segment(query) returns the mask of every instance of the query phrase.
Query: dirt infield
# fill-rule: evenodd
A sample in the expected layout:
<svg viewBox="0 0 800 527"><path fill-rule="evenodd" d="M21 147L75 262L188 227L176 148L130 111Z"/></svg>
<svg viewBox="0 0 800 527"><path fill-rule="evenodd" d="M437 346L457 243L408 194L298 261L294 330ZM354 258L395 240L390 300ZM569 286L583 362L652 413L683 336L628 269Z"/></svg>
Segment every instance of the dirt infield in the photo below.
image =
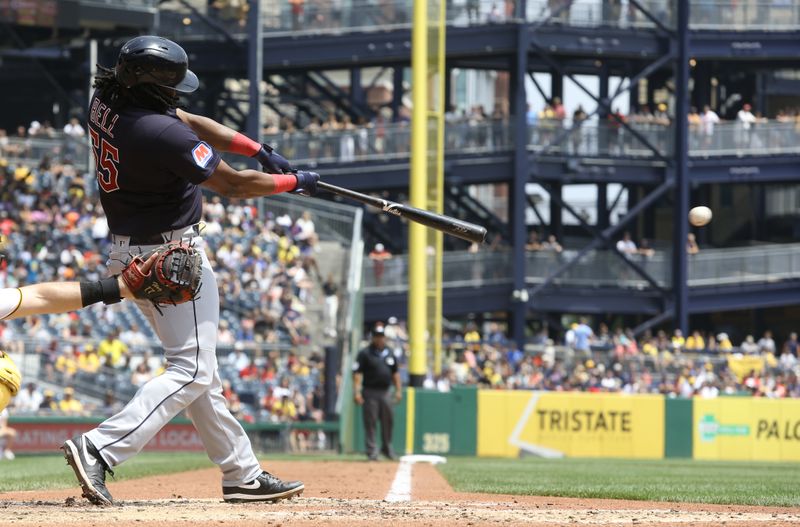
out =
<svg viewBox="0 0 800 527"><path fill-rule="evenodd" d="M106 508L93 507L80 497L79 489L23 492L0 494L0 525L31 526L49 525L113 527L200 525L234 525L267 527L290 526L385 526L408 525L433 526L472 526L493 525L516 526L560 525L715 526L800 525L800 508L774 508L515 496L455 493L433 466L413 464L410 501L384 502L395 478L398 463L301 461L269 463L268 469L282 477L302 479L307 485L303 497L274 504L229 505L221 502L218 470L210 469L108 484L119 505Z"/></svg>

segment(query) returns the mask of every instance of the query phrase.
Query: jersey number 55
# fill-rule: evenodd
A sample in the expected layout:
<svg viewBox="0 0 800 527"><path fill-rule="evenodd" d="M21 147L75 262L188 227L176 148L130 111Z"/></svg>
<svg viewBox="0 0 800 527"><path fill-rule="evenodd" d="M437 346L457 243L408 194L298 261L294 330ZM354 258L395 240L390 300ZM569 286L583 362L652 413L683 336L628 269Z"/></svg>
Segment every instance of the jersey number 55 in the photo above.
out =
<svg viewBox="0 0 800 527"><path fill-rule="evenodd" d="M117 181L119 157L118 149L112 145L105 139L101 139L96 131L90 128L89 130L92 143L92 150L96 171L96 176L100 187L104 192L109 193L118 190L119 186Z"/></svg>

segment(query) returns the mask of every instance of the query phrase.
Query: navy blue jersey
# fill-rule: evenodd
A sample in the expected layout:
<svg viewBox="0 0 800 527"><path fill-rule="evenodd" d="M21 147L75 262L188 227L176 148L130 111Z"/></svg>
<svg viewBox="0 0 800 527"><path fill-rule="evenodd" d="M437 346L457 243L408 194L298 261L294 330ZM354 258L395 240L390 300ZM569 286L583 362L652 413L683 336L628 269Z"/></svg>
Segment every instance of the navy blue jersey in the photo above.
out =
<svg viewBox="0 0 800 527"><path fill-rule="evenodd" d="M144 236L181 228L197 223L201 219L202 197L199 185L210 177L220 162L220 156L171 111L166 114L159 114L149 110L130 106L117 111L107 107L95 94L91 101L88 123L101 201L111 232L118 235Z"/></svg>

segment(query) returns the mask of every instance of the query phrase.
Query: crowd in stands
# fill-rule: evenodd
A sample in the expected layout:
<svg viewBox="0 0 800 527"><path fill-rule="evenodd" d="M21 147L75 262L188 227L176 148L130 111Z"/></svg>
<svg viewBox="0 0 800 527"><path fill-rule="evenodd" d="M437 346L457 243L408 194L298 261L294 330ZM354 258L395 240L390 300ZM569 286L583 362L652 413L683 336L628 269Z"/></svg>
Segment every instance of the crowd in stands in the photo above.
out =
<svg viewBox="0 0 800 527"><path fill-rule="evenodd" d="M672 136L669 132L674 116L666 103L638 106L627 115L616 109L603 120L592 116L580 105L568 115L560 98L556 97L537 109L530 105L526 113L530 148L587 155L609 154L616 155L648 155L648 147L641 141L641 137L663 152L671 145ZM363 157L407 156L410 137L410 110L403 105L393 121L389 112L379 110L372 118L339 116L332 112L323 120L314 117L302 128L290 117L270 122L264 129L265 138L296 159L305 160L350 162ZM800 111L795 108L780 109L771 120L744 102L733 120L724 120L707 105L702 112L693 107L688 115L691 150L728 150L756 148L768 145L773 148L792 145L796 134L800 133ZM449 108L445 115L447 151L476 152L510 148L512 144L510 115L502 104L488 112L482 104L467 108ZM766 135L758 132L769 123ZM637 135L627 130L625 125L632 126ZM717 133L722 125L727 125L724 133Z"/></svg>
<svg viewBox="0 0 800 527"><path fill-rule="evenodd" d="M246 419L263 420L303 418L314 413L320 406L300 405L293 394L312 394L319 383L318 363L297 368L283 356L292 350L309 351L313 321L322 316L323 296L337 295L335 280L329 276L326 295L316 260L318 241L313 217L308 211L295 217L267 212L260 217L256 205L247 202L223 203L219 197L211 197L205 202L203 232L210 261L216 271L222 307L218 340L221 351L239 345L272 373L264 387L288 382L291 398L287 404L254 405L240 400L238 412ZM96 198L96 183L74 165L67 150L56 147L36 165L28 165L24 142L3 140L0 132L0 236L4 258L0 264L0 287L15 287L41 281L96 280L106 274L105 253L109 238L109 226ZM70 388L54 393L33 386L30 400L18 399L19 411L38 411L75 415L91 412L109 413L117 404L115 396L134 390L165 368L156 336L135 305L124 302L113 306L96 305L76 313L40 316L0 323L0 346L13 353L36 353L40 358L42 383ZM16 131L20 138L32 139L51 135L51 126L34 124ZM336 336L336 313L327 299L327 336ZM224 369L233 388L244 389L238 371ZM62 133L78 136L85 134L79 122L71 121ZM80 401L81 393L88 393L96 400L107 400L104 406ZM277 350L267 357L258 357L262 349ZM241 398L254 397L249 391ZM306 362L305 356L294 359Z"/></svg>
<svg viewBox="0 0 800 527"><path fill-rule="evenodd" d="M601 322L593 329L584 318L571 324L557 341L549 337L548 330L543 329L522 347L510 341L499 323L489 322L480 326L470 321L461 329L445 329L445 354L441 375L427 377L424 387L446 391L458 385L476 385L489 389L529 389L553 391L656 393L674 397L714 397L722 395L748 395L773 398L800 397L800 361L800 344L797 333L791 332L781 345L777 345L772 333L766 330L758 340L747 334L736 347L727 334L695 330L686 337L677 329L670 334L662 330L635 336L630 328L612 328ZM407 349L407 330L404 322L390 317L385 326L388 345L393 348L405 371Z"/></svg>
<svg viewBox="0 0 800 527"><path fill-rule="evenodd" d="M370 0L355 0L344 2L332 2L328 0L288 0L280 9L268 10L264 17L267 30L317 31L334 29L401 25L410 23L412 16L411 4L405 0L384 0L377 2ZM471 24L504 22L514 16L514 2L510 0L462 0L448 3L447 20ZM249 10L246 0L213 0L209 5L209 15L221 21L233 30L241 30L245 28Z"/></svg>
<svg viewBox="0 0 800 527"><path fill-rule="evenodd" d="M320 31L370 27L390 27L410 24L412 17L412 3L407 0L289 0L264 11L264 20L266 31ZM527 0L525 18L529 21L539 21L557 25L633 27L654 27L654 19L669 27L674 24L676 13L675 4L666 0L640 0L635 3L625 0L598 0L577 2L573 0ZM691 0L692 17L690 23L694 25L739 29L750 24L756 28L770 28L788 26L797 18L791 0L777 0L757 4L733 0ZM457 25L469 25L503 23L515 19L517 3L512 0L447 0L447 22ZM207 14L233 32L245 31L249 11L247 0L194 0L195 7L203 9L208 5ZM179 6L180 2L165 2Z"/></svg>
<svg viewBox="0 0 800 527"><path fill-rule="evenodd" d="M529 105L526 115L530 148L584 155L652 155L642 138L661 151L670 147L672 139L669 127L674 120L674 112L664 103L638 105L627 115L616 109L603 119L591 115L580 105L568 114L560 97L554 97L539 108ZM263 130L264 140L280 149L284 155L299 162L352 162L358 159L408 155L410 140L410 108L401 105L395 117L385 108L371 115L352 117L345 113L329 112L325 119L314 117L301 124L290 117L268 120ZM721 151L768 147L772 149L795 145L800 129L800 108L780 108L771 119L744 101L731 120L724 120L706 104L701 112L693 106L688 114L690 150ZM490 111L478 103L468 108L449 107L445 114L446 150L464 152L494 151L512 147L511 118L505 105L498 104ZM68 159L76 157L83 144L84 130L76 118L57 133L49 123L32 122L29 127L20 126L12 136L0 129L0 147L8 160L25 159L31 150L30 139L67 136L79 141L68 141L54 153ZM632 126L636 133L627 130L626 125ZM766 133L759 133L767 124ZM724 124L724 133L717 133Z"/></svg>

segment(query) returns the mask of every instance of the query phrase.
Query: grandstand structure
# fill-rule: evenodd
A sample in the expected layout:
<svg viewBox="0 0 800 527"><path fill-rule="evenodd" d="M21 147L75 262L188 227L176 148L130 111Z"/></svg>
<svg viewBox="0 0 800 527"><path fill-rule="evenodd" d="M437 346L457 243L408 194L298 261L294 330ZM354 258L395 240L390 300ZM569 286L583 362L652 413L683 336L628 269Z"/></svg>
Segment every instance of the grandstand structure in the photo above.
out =
<svg viewBox="0 0 800 527"><path fill-rule="evenodd" d="M448 2L447 67L450 74L448 105L471 104L469 97L458 99L455 75L457 71L489 71L498 76L493 101L508 110L500 119L448 121L446 161L447 212L486 225L500 250L470 251L451 240L445 262L444 314L453 318L472 312L507 313L511 338L522 343L530 320L553 320L565 313L625 315L638 332L660 324L689 330L689 317L742 309L748 324L759 325L761 308L791 305L798 291L792 240L796 211L767 209L798 178L797 122L775 120L781 108L796 106L799 2L717 1L513 1ZM291 4L264 2L258 34L241 19L196 7L160 16L161 28L187 45L201 78L210 79L199 108L245 126L249 109L244 92L230 94L224 78L247 78L248 47L263 42L264 103L299 129L334 112L339 120L374 124L312 133L284 129L273 137L277 145L336 184L403 198L408 185L408 128L404 113L412 2L355 0L327 4L308 0L293 12ZM375 321L406 313L405 259L389 260L378 284L367 268L366 317ZM525 110L532 96L569 103L576 93L592 102L586 122L528 123ZM405 251L403 226L367 212L365 229L370 238L401 254ZM686 256L687 210L692 204L709 204L717 216L709 228L695 231L703 249L699 255ZM708 104L724 118L711 135L686 121L690 108ZM656 253L626 258L614 248L626 229L636 240L649 239ZM557 254L525 250L530 230L562 240L565 250ZM564 196L576 185L593 186L590 220ZM646 105L654 110L665 103L668 123L654 125L627 118ZM371 100L377 79L391 79L383 105L387 123L376 122L377 105ZM748 103L765 118L744 131L735 114ZM494 207L471 189L489 185L506 203ZM546 211L527 190L531 183L544 189ZM620 105L628 106L627 115L613 118ZM338 147L349 141L356 144L352 150Z"/></svg>
<svg viewBox="0 0 800 527"><path fill-rule="evenodd" d="M680 327L688 335L690 317L708 321L719 312L737 311L735 320L762 330L764 309L793 305L800 292L800 246L792 242L797 229L796 182L800 167L798 120L777 119L783 109L800 107L800 1L731 0L578 0L448 1L447 55L448 105L461 108L482 102L465 80L490 77L497 118L448 118L445 162L446 212L487 226L492 244L477 249L449 239L445 256L444 313L449 318L489 312L507 322L511 339L523 343L533 321L557 321L560 314L575 313L622 316L639 332L656 327ZM56 11L60 35L54 36L34 21L6 17L0 89L13 95L13 111L3 112L1 126L11 130L34 113L61 125L85 101L94 48L101 63L112 64L119 44L132 34L152 31L176 39L186 48L203 86L187 107L243 129L255 130L301 167L313 167L332 183L401 200L407 195L410 133L406 116L412 3L406 0L358 0L249 3L218 1L125 2L80 0L64 3L84 10L77 27ZM405 227L400 221L364 210L364 232L369 243L382 242L395 256L381 265L380 277L368 258L364 270L364 317L370 321L404 316L407 310ZM571 111L577 97L588 102L585 121L529 119L531 101L560 99ZM716 216L710 227L693 231L703 250L688 256L686 211L695 204L709 204ZM723 118L711 132L686 120L690 108L709 105ZM640 244L646 238L654 251L625 256L615 246L626 230ZM543 239L551 235L564 246L560 252L526 248L533 230ZM666 122L638 121L632 117L645 105L654 110L664 103ZM52 148L55 139L26 139L32 160ZM735 117L746 103L764 117L746 128ZM592 198L579 207L567 197L579 186ZM262 78L258 92L264 106L254 111L251 78ZM789 312L769 316L772 329L788 325ZM347 127L324 127L331 115ZM73 146L76 165L85 162L78 146ZM269 118L291 126L266 127Z"/></svg>

